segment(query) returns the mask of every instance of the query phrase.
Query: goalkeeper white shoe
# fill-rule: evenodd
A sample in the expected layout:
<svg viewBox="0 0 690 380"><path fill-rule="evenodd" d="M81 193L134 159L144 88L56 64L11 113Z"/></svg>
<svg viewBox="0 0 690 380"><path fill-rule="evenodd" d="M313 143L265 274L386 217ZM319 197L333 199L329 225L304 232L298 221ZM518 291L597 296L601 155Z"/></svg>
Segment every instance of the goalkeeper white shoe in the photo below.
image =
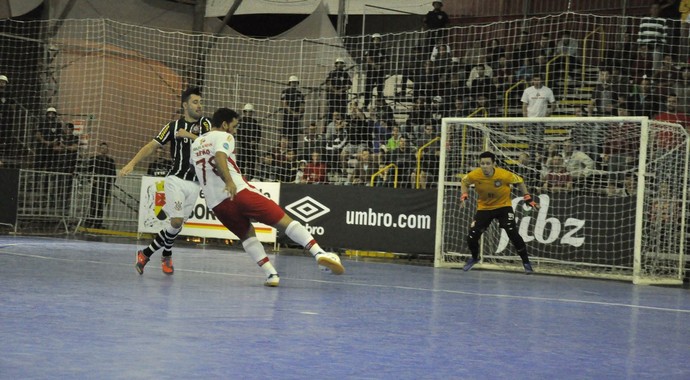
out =
<svg viewBox="0 0 690 380"><path fill-rule="evenodd" d="M315 257L319 266L324 267L328 270L334 274L339 275L343 274L346 271L341 263L340 258L335 253L320 252Z"/></svg>
<svg viewBox="0 0 690 380"><path fill-rule="evenodd" d="M280 279L278 274L271 274L266 280L264 284L265 286L270 287L278 287L279 285Z"/></svg>

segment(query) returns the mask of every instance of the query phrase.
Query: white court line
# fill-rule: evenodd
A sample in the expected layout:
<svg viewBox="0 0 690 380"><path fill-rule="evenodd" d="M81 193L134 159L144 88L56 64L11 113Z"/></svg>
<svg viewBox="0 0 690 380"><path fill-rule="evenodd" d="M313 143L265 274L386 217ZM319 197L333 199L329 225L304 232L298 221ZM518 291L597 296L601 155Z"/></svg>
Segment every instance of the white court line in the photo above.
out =
<svg viewBox="0 0 690 380"><path fill-rule="evenodd" d="M558 298L527 296L519 296L503 294L481 293L456 290L438 289L392 285L374 284L308 279L287 278L281 276L281 279L287 279L291 281L298 281L318 283L324 283L376 288L381 288L429 292L434 293L443 293L485 297L539 301L592 305L610 307L622 307L632 309L669 312L686 314L690 314L690 309L684 309L657 307L598 301L592 301L562 298ZM26 254L10 252L0 249L0 254L40 259L60 261L125 266L129 267L131 264L127 264L79 259L57 258L31 254ZM188 269L176 269L175 272L183 272L216 275L234 277L257 278L264 278L259 276Z"/></svg>

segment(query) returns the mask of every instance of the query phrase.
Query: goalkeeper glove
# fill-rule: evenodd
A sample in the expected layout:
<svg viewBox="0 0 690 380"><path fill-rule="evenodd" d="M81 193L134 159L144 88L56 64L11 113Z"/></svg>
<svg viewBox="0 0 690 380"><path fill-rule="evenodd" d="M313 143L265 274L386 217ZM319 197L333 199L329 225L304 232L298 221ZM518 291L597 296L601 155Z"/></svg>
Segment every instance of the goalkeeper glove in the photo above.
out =
<svg viewBox="0 0 690 380"><path fill-rule="evenodd" d="M460 201L463 203L467 200L469 196L467 195L469 194L465 192L464 194L463 192L460 198Z"/></svg>
<svg viewBox="0 0 690 380"><path fill-rule="evenodd" d="M524 202L531 207L534 208L538 205L537 204L530 194L525 194L523 197Z"/></svg>

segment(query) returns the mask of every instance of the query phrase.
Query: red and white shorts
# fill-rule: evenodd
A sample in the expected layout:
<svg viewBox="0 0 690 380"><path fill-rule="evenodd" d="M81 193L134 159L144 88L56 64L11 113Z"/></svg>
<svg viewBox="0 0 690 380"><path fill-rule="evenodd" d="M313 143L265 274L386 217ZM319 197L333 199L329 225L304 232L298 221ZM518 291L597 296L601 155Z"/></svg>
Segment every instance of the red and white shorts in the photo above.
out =
<svg viewBox="0 0 690 380"><path fill-rule="evenodd" d="M232 232L241 239L245 238L250 226L251 220L255 220L261 223L272 226L276 224L284 217L285 213L283 209L273 201L261 194L257 192L249 190L243 190L235 195L234 199L227 198L219 204L213 208L213 212L221 223Z"/></svg>

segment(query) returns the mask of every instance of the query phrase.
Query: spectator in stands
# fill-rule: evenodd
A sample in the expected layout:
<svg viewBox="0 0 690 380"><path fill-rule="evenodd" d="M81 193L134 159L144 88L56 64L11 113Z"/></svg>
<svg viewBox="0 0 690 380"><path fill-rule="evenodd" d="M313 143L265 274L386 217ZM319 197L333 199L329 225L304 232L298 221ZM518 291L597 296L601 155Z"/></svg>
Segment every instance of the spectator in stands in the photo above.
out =
<svg viewBox="0 0 690 380"><path fill-rule="evenodd" d="M468 90L472 97L476 99L480 96L483 96L491 101L492 101L495 94L495 88L491 77L492 73L486 72L487 68L490 69L486 64L481 64L476 66L470 74L470 79L468 82Z"/></svg>
<svg viewBox="0 0 690 380"><path fill-rule="evenodd" d="M430 107L427 103L427 98L416 98L411 111L406 122L407 128L400 131L404 134L409 133L413 133L419 129L426 121L431 118L431 114Z"/></svg>
<svg viewBox="0 0 690 380"><path fill-rule="evenodd" d="M681 181L677 180L678 176L682 176L678 165L684 161L683 143L683 138L678 132L666 127L659 127L651 137L650 145L654 148L651 151L650 158L658 163L657 174L657 179L673 184L673 191L681 191ZM670 94L666 101L665 112L661 112L654 117L655 120L670 123L679 124L690 133L690 116L678 111L678 99L676 94Z"/></svg>
<svg viewBox="0 0 690 380"><path fill-rule="evenodd" d="M392 177L394 176L391 173L393 169L391 168L386 169L387 164L382 162L383 163L379 163L377 171L381 171L381 173L374 178L374 187L393 187L394 185Z"/></svg>
<svg viewBox="0 0 690 380"><path fill-rule="evenodd" d="M495 70L499 68L499 59L502 57L506 57L506 52L504 47L500 43L498 39L494 38L490 40L487 50L486 58L486 62L491 68Z"/></svg>
<svg viewBox="0 0 690 380"><path fill-rule="evenodd" d="M433 96L435 92L435 86L438 81L438 76L432 61L426 60L419 68L416 72L413 79L413 97L416 99Z"/></svg>
<svg viewBox="0 0 690 380"><path fill-rule="evenodd" d="M297 163L295 176L294 183L299 184L305 184L306 182L304 175L305 170L307 165L307 161L305 160L299 160Z"/></svg>
<svg viewBox="0 0 690 380"><path fill-rule="evenodd" d="M490 101L486 95L482 94L478 94L475 99L475 108L472 112L477 112L476 116L481 117L490 117L495 116L495 110L494 106L495 102Z"/></svg>
<svg viewBox="0 0 690 380"><path fill-rule="evenodd" d="M636 173L630 172L625 174L624 187L618 187L613 183L608 183L606 190L606 195L612 197L634 197L637 193L637 188Z"/></svg>
<svg viewBox="0 0 690 380"><path fill-rule="evenodd" d="M265 152L262 156L256 171L255 175L251 180L262 182L279 182L279 168L275 163L273 159L273 154L270 152Z"/></svg>
<svg viewBox="0 0 690 380"><path fill-rule="evenodd" d="M342 164L341 157L342 153L346 147L350 145L349 138L348 122L342 119L335 123L336 128L335 132L331 135L331 139L326 142L325 155L328 166L329 174L340 175L344 168Z"/></svg>
<svg viewBox="0 0 690 380"><path fill-rule="evenodd" d="M332 71L330 71L326 80L326 88L328 109L327 112L327 122L329 122L334 112L338 112L344 115L347 111L348 101L348 92L352 85L352 81L350 75L345 69L345 61L341 58L337 58L334 63L335 67Z"/></svg>
<svg viewBox="0 0 690 380"><path fill-rule="evenodd" d="M668 32L667 19L660 17L660 4L655 1L650 5L649 16L641 18L640 23L637 41L638 45L645 45L652 54L653 58L653 67L658 68L661 64L662 56L667 48L667 42Z"/></svg>
<svg viewBox="0 0 690 380"><path fill-rule="evenodd" d="M92 182L90 201L89 218L86 222L86 226L100 229L104 228L103 221L103 215L105 207L110 203L110 196L112 187L117 173L114 159L109 156L109 150L107 142L100 142L98 149L97 154L88 160L88 164L89 172L94 175Z"/></svg>
<svg viewBox="0 0 690 380"><path fill-rule="evenodd" d="M573 186L572 176L567 170L565 166L563 157L559 154L553 156L548 166L547 164L547 172L543 179L542 191L546 193L555 193L571 191Z"/></svg>
<svg viewBox="0 0 690 380"><path fill-rule="evenodd" d="M238 155L237 153L238 164L243 170L243 174L251 178L254 176L259 160L259 145L262 135L262 127L259 122L254 116L254 107L251 103L247 103L243 108L242 114L237 127L236 136Z"/></svg>
<svg viewBox="0 0 690 380"><path fill-rule="evenodd" d="M639 81L637 86L634 86L633 93L628 96L629 106L632 111L632 116L646 116L651 118L659 112L660 104L661 100L659 94L652 88L650 79L644 75Z"/></svg>
<svg viewBox="0 0 690 380"><path fill-rule="evenodd" d="M278 169L278 181L286 183L295 182L295 178L297 178L297 169L299 169L299 162L297 159L297 154L293 149L289 149L285 154L285 161L277 163Z"/></svg>
<svg viewBox="0 0 690 380"><path fill-rule="evenodd" d="M364 149L358 154L357 163L352 174L350 182L353 185L360 185L369 186L370 184L372 175L378 171L378 163L375 159L375 156L371 153L369 149Z"/></svg>
<svg viewBox="0 0 690 380"><path fill-rule="evenodd" d="M602 162L609 172L608 187L622 187L626 173L630 172L636 165L639 150L640 132L638 127L630 123L620 122L609 125L604 143L604 147L602 157ZM620 104L618 111L618 116L629 116L629 111L625 104Z"/></svg>
<svg viewBox="0 0 690 380"><path fill-rule="evenodd" d="M469 72L475 67L480 64L485 64L486 60L486 49L482 45L481 40L477 39L472 42L472 46L465 51L464 59L465 71Z"/></svg>
<svg viewBox="0 0 690 380"><path fill-rule="evenodd" d="M37 152L35 160L35 166L37 170L52 171L57 168L57 162L54 155L62 133L62 123L59 121L56 108L52 107L47 107L45 117L41 122L38 129L35 134L34 137L38 144L37 148Z"/></svg>
<svg viewBox="0 0 690 380"><path fill-rule="evenodd" d="M662 61L660 64L653 72L652 79L653 82L661 82L666 85L670 85L674 82L679 78L679 68L675 64L673 60L673 56L669 53L664 53Z"/></svg>
<svg viewBox="0 0 690 380"><path fill-rule="evenodd" d="M681 52L681 24L687 17L687 12L690 11L690 3L686 0L659 0L659 17L663 18L667 20L667 34L668 48L667 52L672 54L675 60L679 59ZM684 18L682 13L686 13Z"/></svg>
<svg viewBox="0 0 690 380"><path fill-rule="evenodd" d="M423 28L427 31L426 44L429 52L435 40L439 37L446 37L443 29L447 27L449 22L449 17L447 13L442 10L443 4L442 0L436 0L432 2L433 10L429 11L423 18Z"/></svg>
<svg viewBox="0 0 690 380"><path fill-rule="evenodd" d="M497 97L500 99L508 88L513 85L513 77L514 72L512 67L510 66L506 55L502 55L498 57L497 62L493 71L492 82L496 90L496 92L499 96Z"/></svg>
<svg viewBox="0 0 690 380"><path fill-rule="evenodd" d="M451 111L451 117L465 117L469 115L473 110L472 97L468 94L460 94L455 97L454 107Z"/></svg>
<svg viewBox="0 0 690 380"><path fill-rule="evenodd" d="M62 196L63 201L62 204L68 210L71 201L73 178L77 165L79 145L79 137L74 134L74 124L70 123L64 123L62 131L54 150L57 156L52 159L57 159L58 165L57 172L64 173L57 177L58 181L57 186L58 194Z"/></svg>
<svg viewBox="0 0 690 380"><path fill-rule="evenodd" d="M399 142L402 135L400 131L400 127L396 126L393 126L391 130L391 134L390 138L388 138L384 147L382 148L384 152L391 152L399 147Z"/></svg>
<svg viewBox="0 0 690 380"><path fill-rule="evenodd" d="M580 191L590 189L591 187L588 181L595 167L595 162L589 155L582 151L579 147L575 148L570 140L566 140L562 144L564 162L567 172L571 174L573 182L573 189Z"/></svg>
<svg viewBox="0 0 690 380"><path fill-rule="evenodd" d="M518 157L517 164L512 171L522 177L526 186L530 189L539 189L541 186L541 163L532 160L530 154L526 152L521 152Z"/></svg>
<svg viewBox="0 0 690 380"><path fill-rule="evenodd" d="M633 64L633 60L637 54L637 48L634 42L631 41L632 32L626 31L618 35L618 41L613 41L609 47L606 55L604 67L610 68L611 70L618 69L621 74L626 75L632 75L631 68Z"/></svg>
<svg viewBox="0 0 690 380"><path fill-rule="evenodd" d="M569 75L579 72L581 65L578 42L573 38L570 31L562 31L560 34L553 52L554 56L562 55L563 58L555 62L554 75L562 79ZM568 64L568 71L566 74L566 59Z"/></svg>
<svg viewBox="0 0 690 380"><path fill-rule="evenodd" d="M367 108L371 105L371 101L373 94L373 90L376 89L378 97L382 97L385 79L387 74L386 72L388 63L390 58L389 53L384 46L382 42L382 36L378 33L372 34L372 40L364 54L364 64L366 76L365 80L364 99L364 104Z"/></svg>
<svg viewBox="0 0 690 380"><path fill-rule="evenodd" d="M287 157L288 151L292 149L291 146L290 141L288 137L283 135L279 137L279 139L275 147L270 151L273 157L273 161L276 166L280 167L284 166L287 161Z"/></svg>
<svg viewBox="0 0 690 380"><path fill-rule="evenodd" d="M410 145L406 137L401 137L399 140L399 145L397 149L393 150L385 155L384 159L387 164L394 163L398 168L398 178L400 186L406 188L412 188L412 174L415 169L416 171L416 150L412 147Z"/></svg>
<svg viewBox="0 0 690 380"><path fill-rule="evenodd" d="M680 71L679 80L675 82L674 91L678 98L678 108L679 112L686 113L690 113L690 66L684 65Z"/></svg>
<svg viewBox="0 0 690 380"><path fill-rule="evenodd" d="M315 183L327 183L327 164L321 160L321 153L316 151L312 151L310 160L305 167L303 175L304 183L312 184Z"/></svg>
<svg viewBox="0 0 690 380"><path fill-rule="evenodd" d="M317 122L310 122L306 129L304 136L299 147L299 159L309 159L312 155L313 152L322 153L325 148L326 142L325 135L321 133L321 129Z"/></svg>
<svg viewBox="0 0 690 380"><path fill-rule="evenodd" d="M331 139L336 130L336 123L342 120L345 114L347 113L334 112L330 121L326 126L326 131L324 137L326 141L332 140Z"/></svg>
<svg viewBox="0 0 690 380"><path fill-rule="evenodd" d="M519 38L512 53L511 61L511 66L519 67L524 63L526 58L530 58L530 61L534 56L534 45L530 38L528 30L522 30L520 33Z"/></svg>
<svg viewBox="0 0 690 380"><path fill-rule="evenodd" d="M161 177L165 177L172 166L173 162L170 158L169 153L161 146L156 149L156 153L155 158L148 166L147 171L147 176Z"/></svg>
<svg viewBox="0 0 690 380"><path fill-rule="evenodd" d="M525 57L519 62L515 71L515 81L518 82L522 80L529 82L535 73L533 59L529 56Z"/></svg>
<svg viewBox="0 0 690 380"><path fill-rule="evenodd" d="M553 41L552 42L549 33L543 33L540 38L536 47L536 52L535 50L536 55L543 55L548 60L554 57L554 51L555 47Z"/></svg>
<svg viewBox="0 0 690 380"><path fill-rule="evenodd" d="M547 117L551 115L552 110L552 106L555 102L555 98L553 93L550 88L542 85L542 77L538 74L534 74L531 80L532 86L528 87L523 93L521 100L523 104L523 117Z"/></svg>
<svg viewBox="0 0 690 380"><path fill-rule="evenodd" d="M388 128L391 126L396 124L393 108L387 103L385 98L380 97L375 101L375 106L370 109L370 119L376 122L379 122L383 127Z"/></svg>
<svg viewBox="0 0 690 380"><path fill-rule="evenodd" d="M601 116L612 116L617 108L616 104L618 95L614 91L612 83L610 82L608 69L600 69L598 76L598 80L592 97L588 107L588 112L590 115Z"/></svg>
<svg viewBox="0 0 690 380"><path fill-rule="evenodd" d="M296 148L301 127L300 124L305 112L305 99L303 94L299 89L299 78L293 75L289 77L288 84L289 87L285 89L281 92L281 104L283 113L282 134L284 136L288 139L291 148Z"/></svg>
<svg viewBox="0 0 690 380"><path fill-rule="evenodd" d="M453 54L450 45L446 42L444 38L438 37L434 45L430 56L429 61L433 62L437 73L449 73L451 69L452 65L452 60Z"/></svg>

